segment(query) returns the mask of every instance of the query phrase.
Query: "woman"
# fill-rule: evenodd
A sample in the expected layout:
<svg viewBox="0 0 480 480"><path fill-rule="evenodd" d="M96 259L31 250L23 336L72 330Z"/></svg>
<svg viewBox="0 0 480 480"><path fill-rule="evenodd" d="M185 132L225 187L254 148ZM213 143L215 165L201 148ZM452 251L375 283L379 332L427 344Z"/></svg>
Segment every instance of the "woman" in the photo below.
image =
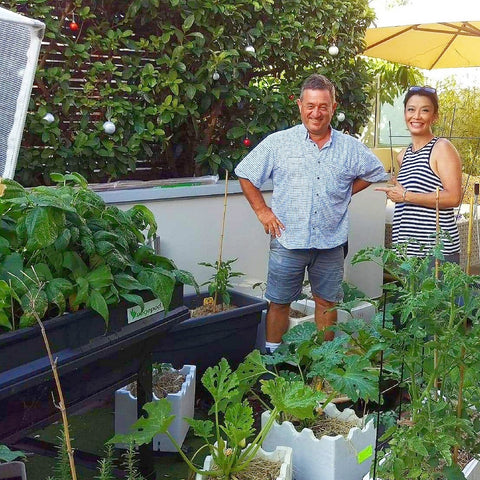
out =
<svg viewBox="0 0 480 480"><path fill-rule="evenodd" d="M449 235L442 235L442 252L446 261L459 263L460 242L453 208L459 205L461 198L461 160L455 148L447 139L435 137L432 131L432 125L438 120L438 98L435 88L415 86L409 89L404 100L404 115L406 124L411 136L411 144L400 152L397 158L400 168L398 177L393 179L393 186L377 189L386 192L388 198L395 203L392 233L392 243L408 243L407 255L425 257L436 243L436 221L437 187L439 187L438 201L439 211L439 224L441 231Z"/></svg>

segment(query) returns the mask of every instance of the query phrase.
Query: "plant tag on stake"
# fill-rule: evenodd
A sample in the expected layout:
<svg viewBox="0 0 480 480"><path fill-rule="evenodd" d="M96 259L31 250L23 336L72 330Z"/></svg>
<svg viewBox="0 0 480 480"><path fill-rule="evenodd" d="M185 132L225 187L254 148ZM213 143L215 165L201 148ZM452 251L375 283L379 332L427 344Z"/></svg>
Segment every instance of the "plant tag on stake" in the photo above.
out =
<svg viewBox="0 0 480 480"><path fill-rule="evenodd" d="M214 305L214 298L212 297L205 297L203 301L203 306L210 306Z"/></svg>

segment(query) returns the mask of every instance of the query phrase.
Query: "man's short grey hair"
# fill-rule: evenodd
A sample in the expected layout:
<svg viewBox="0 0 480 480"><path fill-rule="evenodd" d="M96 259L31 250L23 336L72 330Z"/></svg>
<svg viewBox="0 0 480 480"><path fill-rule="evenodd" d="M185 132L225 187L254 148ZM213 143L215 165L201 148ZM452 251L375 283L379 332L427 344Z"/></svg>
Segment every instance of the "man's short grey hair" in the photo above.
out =
<svg viewBox="0 0 480 480"><path fill-rule="evenodd" d="M326 77L322 75L318 74L313 74L308 77L302 85L300 95L300 99L302 99L304 91L308 89L315 90L326 90L330 93L333 103L335 103L335 88L332 82Z"/></svg>

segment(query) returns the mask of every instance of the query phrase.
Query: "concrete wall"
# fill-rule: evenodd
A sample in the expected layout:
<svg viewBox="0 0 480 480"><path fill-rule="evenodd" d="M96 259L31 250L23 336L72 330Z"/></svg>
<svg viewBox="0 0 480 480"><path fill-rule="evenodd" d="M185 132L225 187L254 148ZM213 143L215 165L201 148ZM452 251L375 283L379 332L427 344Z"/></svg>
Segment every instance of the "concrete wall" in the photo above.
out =
<svg viewBox="0 0 480 480"><path fill-rule="evenodd" d="M123 209L128 209L131 205L139 203L148 207L156 217L161 254L175 261L178 267L192 272L199 283L206 281L212 274L214 270L198 265L199 262L214 263L218 257L224 202L224 181L208 185L116 190L99 192L106 202L114 204ZM222 259L238 258L237 262L233 265L234 269L245 274L239 282L249 285L266 280L269 239L243 195L238 181L229 181L227 208ZM350 206L351 216L350 250L348 259L359 249L368 245L383 245L384 237L385 207L385 195L371 187L355 196ZM346 279L359 287L369 295L376 297L380 295L382 273L377 266L364 264L358 267L346 265ZM265 187L264 194L268 204L271 197L271 188Z"/></svg>

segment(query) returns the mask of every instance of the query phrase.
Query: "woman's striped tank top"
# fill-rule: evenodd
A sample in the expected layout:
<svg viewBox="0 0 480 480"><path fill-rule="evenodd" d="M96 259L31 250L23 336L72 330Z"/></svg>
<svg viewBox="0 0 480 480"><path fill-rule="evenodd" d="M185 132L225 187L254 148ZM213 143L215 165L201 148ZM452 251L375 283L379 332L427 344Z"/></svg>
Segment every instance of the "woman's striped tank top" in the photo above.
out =
<svg viewBox="0 0 480 480"><path fill-rule="evenodd" d="M392 232L392 243L408 243L407 252L408 256L425 256L435 244L436 238L436 209L407 203L396 203L394 213ZM443 191L443 186L440 179L430 167L430 156L438 137L434 137L427 145L414 152L411 144L407 149L404 155L400 171L397 178L400 184L409 191L420 193L428 193L436 190L437 185ZM450 238L443 238L443 254L451 254L460 252L459 235L453 208L440 209L439 218L440 231L449 233Z"/></svg>

